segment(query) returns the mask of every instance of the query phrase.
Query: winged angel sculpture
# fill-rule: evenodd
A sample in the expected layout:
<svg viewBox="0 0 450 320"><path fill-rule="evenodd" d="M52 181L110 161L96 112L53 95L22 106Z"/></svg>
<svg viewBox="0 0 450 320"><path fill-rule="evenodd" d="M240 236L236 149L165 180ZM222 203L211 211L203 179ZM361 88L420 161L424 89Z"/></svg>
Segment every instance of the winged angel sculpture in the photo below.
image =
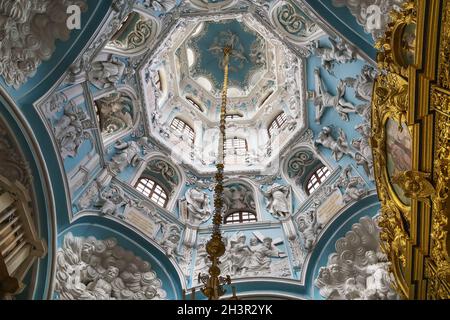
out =
<svg viewBox="0 0 450 320"><path fill-rule="evenodd" d="M348 232L344 238L340 238L336 243L336 252L329 256L327 266L320 268L318 276L315 282L315 286L319 288L321 295L325 298L331 300L394 300L399 298L392 286L392 278L389 268L390 263L388 262L386 257L379 249L379 230L376 222L369 217L362 217L360 221L352 226L352 230Z"/></svg>

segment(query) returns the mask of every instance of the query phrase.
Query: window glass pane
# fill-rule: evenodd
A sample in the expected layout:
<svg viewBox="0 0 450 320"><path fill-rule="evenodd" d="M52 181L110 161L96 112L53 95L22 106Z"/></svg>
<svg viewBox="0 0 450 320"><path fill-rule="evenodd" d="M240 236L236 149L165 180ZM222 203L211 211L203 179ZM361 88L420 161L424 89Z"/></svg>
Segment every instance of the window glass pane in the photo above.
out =
<svg viewBox="0 0 450 320"><path fill-rule="evenodd" d="M286 114L283 112L281 112L272 122L269 127L268 132L269 132L269 136L272 137L273 134L281 128L286 121L287 119Z"/></svg>
<svg viewBox="0 0 450 320"><path fill-rule="evenodd" d="M164 208L167 205L168 199L167 193L165 192L163 188L152 180L145 178L141 178L138 182L136 186L136 190L137 190L146 196L150 198L150 200L159 205Z"/></svg>
<svg viewBox="0 0 450 320"><path fill-rule="evenodd" d="M249 222L253 222L257 221L256 214L249 212L235 212L226 216L224 222L226 224L233 224Z"/></svg>
<svg viewBox="0 0 450 320"><path fill-rule="evenodd" d="M171 128L183 136L183 137L186 136L191 144L193 144L195 139L195 133L193 129L190 126L180 119L176 118L174 118L171 124Z"/></svg>
<svg viewBox="0 0 450 320"><path fill-rule="evenodd" d="M238 164L236 163L241 163L246 160L245 159L248 149L247 143L245 139L241 139L236 137L234 138L226 139L224 146L225 150L225 155L226 159L225 160L227 164L233 163Z"/></svg>
<svg viewBox="0 0 450 320"><path fill-rule="evenodd" d="M330 174L330 172L327 167L323 166L318 169L311 175L310 179L307 184L307 190L306 190L308 195L310 194L317 189L320 185Z"/></svg>

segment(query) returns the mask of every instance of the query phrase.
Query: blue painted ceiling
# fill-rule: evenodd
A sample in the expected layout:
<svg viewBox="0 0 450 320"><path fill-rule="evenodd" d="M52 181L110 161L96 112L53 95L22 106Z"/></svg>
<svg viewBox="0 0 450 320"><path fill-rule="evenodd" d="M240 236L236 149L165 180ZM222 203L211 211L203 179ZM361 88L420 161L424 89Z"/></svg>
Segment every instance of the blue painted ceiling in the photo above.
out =
<svg viewBox="0 0 450 320"><path fill-rule="evenodd" d="M230 84L242 88L247 88L252 74L258 70L265 67L265 63L259 63L254 56L254 52L260 51L264 41L261 36L250 29L242 23L235 20L227 20L219 22L209 22L205 23L204 28L199 35L192 37L188 43L189 47L194 50L196 57L195 64L191 67L190 72L194 78L204 76L210 80L218 91L222 88L224 74L223 67L223 53L221 49L226 45L232 45L233 49L229 66L230 70L229 77Z"/></svg>

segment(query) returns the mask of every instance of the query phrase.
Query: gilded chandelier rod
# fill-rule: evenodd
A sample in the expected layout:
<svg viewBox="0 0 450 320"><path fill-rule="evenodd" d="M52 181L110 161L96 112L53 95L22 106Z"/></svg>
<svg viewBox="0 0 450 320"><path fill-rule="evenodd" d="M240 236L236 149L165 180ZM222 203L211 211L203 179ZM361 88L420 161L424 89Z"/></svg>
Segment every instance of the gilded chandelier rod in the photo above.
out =
<svg viewBox="0 0 450 320"><path fill-rule="evenodd" d="M224 148L226 136L227 96L228 83L229 63L230 57L232 50L231 46L227 46L223 48L224 60L224 79L221 99L220 124L219 128L220 130L218 150L218 155L216 167L217 171L215 177L216 182L214 200L214 205L213 228L211 238L206 245L206 249L211 265L207 274L199 274L199 281L205 285L201 288L201 292L210 300L217 300L226 293L222 286L231 284L231 279L229 275L225 277L221 276L220 263L219 259L225 252L225 245L221 233L223 202L223 196L224 164L225 152Z"/></svg>

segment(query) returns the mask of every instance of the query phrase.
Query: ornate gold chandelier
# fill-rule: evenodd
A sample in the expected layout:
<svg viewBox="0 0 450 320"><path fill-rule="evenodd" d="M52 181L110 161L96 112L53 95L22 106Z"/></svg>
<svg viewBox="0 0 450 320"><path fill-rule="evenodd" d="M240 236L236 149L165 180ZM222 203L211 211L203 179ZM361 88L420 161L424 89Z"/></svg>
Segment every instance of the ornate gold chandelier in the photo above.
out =
<svg viewBox="0 0 450 320"><path fill-rule="evenodd" d="M214 199L214 207L213 226L211 238L206 245L206 251L211 264L207 273L199 273L198 278L198 282L204 285L199 289L208 300L217 300L226 293L224 286L232 284L230 275L225 276L221 276L220 259L224 254L226 249L221 233L221 227L223 219L222 213L224 202L224 188L223 184L224 178L224 170L226 129L226 116L231 115L243 116L237 112L227 113L227 98L228 80L230 57L232 53L232 45L226 45L223 49L223 57L224 77L221 100L220 122L219 127L220 131L218 149L218 153L215 178L216 181ZM232 289L233 295L231 299L237 300L236 291L234 287ZM192 288L191 299L195 299L195 288ZM183 290L183 299L185 299L185 293Z"/></svg>
<svg viewBox="0 0 450 320"><path fill-rule="evenodd" d="M224 160L225 156L224 151L226 123L227 92L228 84L229 62L232 50L231 46L225 46L223 50L224 58L224 80L223 84L220 117L220 123L219 127L220 131L218 150L218 157L216 167L217 171L215 176L216 182L214 200L214 205L213 228L211 238L206 245L206 249L211 265L207 274L199 273L198 280L205 285L201 288L201 292L210 300L217 300L227 292L222 286L231 284L231 279L229 275L225 277L220 275L221 271L219 267L220 263L219 259L224 255L226 248L221 233L223 201Z"/></svg>

